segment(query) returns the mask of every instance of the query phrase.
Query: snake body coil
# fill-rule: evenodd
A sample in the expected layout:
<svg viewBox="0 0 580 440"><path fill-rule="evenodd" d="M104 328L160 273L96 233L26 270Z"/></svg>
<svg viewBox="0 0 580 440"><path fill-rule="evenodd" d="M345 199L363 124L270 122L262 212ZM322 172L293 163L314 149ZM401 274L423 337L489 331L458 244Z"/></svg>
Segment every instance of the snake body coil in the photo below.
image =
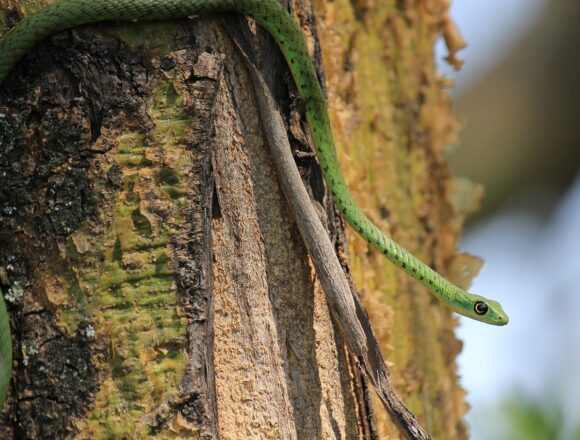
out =
<svg viewBox="0 0 580 440"><path fill-rule="evenodd" d="M325 100L300 29L276 0L64 0L20 22L0 39L0 86L17 62L39 42L57 32L87 23L111 20L162 20L210 13L235 12L251 17L271 34L284 55L290 69L299 94L306 102L306 116L326 183L347 222L370 244L424 285L450 308L463 315L494 325L505 325L508 321L508 317L497 302L469 293L449 282L381 232L360 210L354 201L346 185L338 162ZM9 322L4 299L0 294L0 406L5 402L12 369L12 347Z"/></svg>

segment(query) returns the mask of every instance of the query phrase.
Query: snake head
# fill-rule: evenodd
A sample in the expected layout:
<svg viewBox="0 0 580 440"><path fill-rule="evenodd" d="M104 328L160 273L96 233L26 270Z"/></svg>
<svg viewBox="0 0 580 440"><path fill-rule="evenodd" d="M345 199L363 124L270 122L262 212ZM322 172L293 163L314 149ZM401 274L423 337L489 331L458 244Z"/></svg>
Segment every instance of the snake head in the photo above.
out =
<svg viewBox="0 0 580 440"><path fill-rule="evenodd" d="M501 326L505 325L509 322L509 318L501 306L497 301L491 300L481 296L473 294L467 294L467 298L455 307L453 307L456 312L467 317L492 325Z"/></svg>

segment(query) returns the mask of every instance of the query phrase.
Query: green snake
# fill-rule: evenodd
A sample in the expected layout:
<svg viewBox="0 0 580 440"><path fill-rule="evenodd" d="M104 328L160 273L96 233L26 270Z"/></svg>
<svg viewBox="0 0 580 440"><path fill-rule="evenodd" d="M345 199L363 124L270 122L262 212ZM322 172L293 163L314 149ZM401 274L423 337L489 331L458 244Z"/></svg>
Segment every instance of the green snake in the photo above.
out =
<svg viewBox="0 0 580 440"><path fill-rule="evenodd" d="M467 317L493 325L504 325L508 323L508 317L498 302L467 292L451 283L383 233L363 214L354 201L347 187L339 165L325 99L301 31L286 10L275 0L63 0L21 21L0 39L0 86L18 61L39 42L57 32L76 26L100 21L117 20L163 20L195 15L234 12L251 17L271 34L286 59L298 92L306 104L306 117L312 136L318 160L328 188L345 219L368 243L422 284L452 310ZM0 294L0 408L5 401L12 372L12 345L8 315L4 298Z"/></svg>

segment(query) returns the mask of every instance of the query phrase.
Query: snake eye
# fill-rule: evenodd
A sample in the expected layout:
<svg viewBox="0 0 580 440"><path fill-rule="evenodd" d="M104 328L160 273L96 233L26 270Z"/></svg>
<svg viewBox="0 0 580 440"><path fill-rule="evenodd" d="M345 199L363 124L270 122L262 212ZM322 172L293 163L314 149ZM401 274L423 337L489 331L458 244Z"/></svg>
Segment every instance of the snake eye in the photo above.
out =
<svg viewBox="0 0 580 440"><path fill-rule="evenodd" d="M482 301L479 301L475 303L474 308L475 313L479 315L485 315L487 312L489 308L487 303Z"/></svg>

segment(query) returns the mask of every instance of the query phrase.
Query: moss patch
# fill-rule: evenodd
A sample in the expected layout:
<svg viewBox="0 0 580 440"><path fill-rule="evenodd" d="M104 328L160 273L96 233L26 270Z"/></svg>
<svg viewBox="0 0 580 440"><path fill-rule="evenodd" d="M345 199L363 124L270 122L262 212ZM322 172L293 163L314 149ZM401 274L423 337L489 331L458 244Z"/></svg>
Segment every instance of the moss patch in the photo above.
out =
<svg viewBox="0 0 580 440"><path fill-rule="evenodd" d="M98 166L100 174L115 169L120 175L118 180L120 188L110 201L110 205L99 214L104 222L99 235L89 234L90 224L80 227L90 242L89 251L80 254L74 245L67 246L67 254L73 269L65 278L69 296L68 310L60 310L60 316L72 331L80 313L95 322L97 340L104 340L106 349L99 370L109 372L96 397L94 406L85 419L77 423L82 439L86 434L92 438L144 438L149 436L148 418L164 402L177 395L185 361L182 350L185 323L178 307L172 264L171 238L177 225L183 224L184 197L187 193L187 174L191 167L191 158L180 141L187 121L174 99L168 107L163 87L155 96L150 114L157 128L146 134L129 132L117 137L118 144Z"/></svg>

